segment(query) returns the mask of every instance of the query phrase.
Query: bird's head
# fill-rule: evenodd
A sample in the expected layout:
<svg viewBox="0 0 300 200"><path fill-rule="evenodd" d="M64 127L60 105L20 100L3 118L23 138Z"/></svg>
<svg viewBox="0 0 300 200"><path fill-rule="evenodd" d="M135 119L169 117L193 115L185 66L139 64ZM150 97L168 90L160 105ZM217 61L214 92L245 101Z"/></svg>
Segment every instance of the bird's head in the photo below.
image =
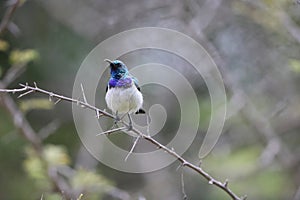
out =
<svg viewBox="0 0 300 200"><path fill-rule="evenodd" d="M126 66L122 61L118 60L114 60L112 61L108 59L105 59L105 61L109 63L110 67L110 72L112 77L116 79L120 79L121 78L128 73L128 70Z"/></svg>

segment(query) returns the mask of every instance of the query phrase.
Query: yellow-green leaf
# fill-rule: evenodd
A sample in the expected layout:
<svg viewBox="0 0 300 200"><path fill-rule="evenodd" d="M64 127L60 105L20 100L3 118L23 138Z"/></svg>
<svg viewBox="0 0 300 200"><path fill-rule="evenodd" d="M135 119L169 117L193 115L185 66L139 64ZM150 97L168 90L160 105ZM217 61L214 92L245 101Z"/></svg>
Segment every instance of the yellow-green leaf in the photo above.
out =
<svg viewBox="0 0 300 200"><path fill-rule="evenodd" d="M0 51L6 51L9 47L9 46L8 42L5 41L0 39Z"/></svg>
<svg viewBox="0 0 300 200"><path fill-rule="evenodd" d="M112 184L111 182L100 174L96 173L97 172L88 171L84 169L79 169L74 176L71 181L72 187L76 188L74 189L89 191L97 191L100 193L105 191L110 188L111 188Z"/></svg>
<svg viewBox="0 0 300 200"><path fill-rule="evenodd" d="M50 101L48 100L50 99L41 98L37 98L35 99L30 99L21 101L20 105L20 109L24 112L27 112L31 110L38 109L50 110L51 109L54 107L54 103Z"/></svg>
<svg viewBox="0 0 300 200"><path fill-rule="evenodd" d="M24 162L23 163L24 170L26 171L28 176L34 180L39 188L49 188L51 184L48 178L46 167L43 162L34 150L30 147L29 147L25 149L26 154L26 158Z"/></svg>
<svg viewBox="0 0 300 200"><path fill-rule="evenodd" d="M47 145L44 149L43 155L48 164L53 166L62 165L66 165L70 164L70 160L69 155L68 155L66 150L63 146L53 145Z"/></svg>
<svg viewBox="0 0 300 200"><path fill-rule="evenodd" d="M15 50L10 53L10 60L11 64L25 64L27 63L35 60L38 59L39 55L37 51L36 50L28 49L26 50Z"/></svg>
<svg viewBox="0 0 300 200"><path fill-rule="evenodd" d="M289 60L289 65L292 71L296 73L300 73L300 60L292 59Z"/></svg>

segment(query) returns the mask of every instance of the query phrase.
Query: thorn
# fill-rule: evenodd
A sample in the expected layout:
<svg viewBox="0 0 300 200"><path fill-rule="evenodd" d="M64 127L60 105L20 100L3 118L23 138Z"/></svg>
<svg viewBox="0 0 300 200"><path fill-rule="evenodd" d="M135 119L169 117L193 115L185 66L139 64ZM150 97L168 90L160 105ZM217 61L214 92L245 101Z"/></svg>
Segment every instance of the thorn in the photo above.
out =
<svg viewBox="0 0 300 200"><path fill-rule="evenodd" d="M187 195L185 191L185 186L184 179L183 168L181 171L181 188L183 196L183 199L186 200L187 199Z"/></svg>
<svg viewBox="0 0 300 200"><path fill-rule="evenodd" d="M36 82L33 82L36 89L37 87L38 89ZM28 83L25 84L28 86Z"/></svg>
<svg viewBox="0 0 300 200"><path fill-rule="evenodd" d="M201 167L202 163L202 160L200 159L197 165L199 166L197 167Z"/></svg>
<svg viewBox="0 0 300 200"><path fill-rule="evenodd" d="M83 196L82 192L77 199L77 200L81 200Z"/></svg>
<svg viewBox="0 0 300 200"><path fill-rule="evenodd" d="M247 195L245 195L241 197L242 200L246 200L247 199Z"/></svg>
<svg viewBox="0 0 300 200"><path fill-rule="evenodd" d="M224 183L224 187L227 188L228 186L228 184L229 182L227 178Z"/></svg>
<svg viewBox="0 0 300 200"><path fill-rule="evenodd" d="M61 100L62 99L57 99L55 103L54 104L54 105L58 104Z"/></svg>
<svg viewBox="0 0 300 200"><path fill-rule="evenodd" d="M209 183L211 186L214 182L214 181L213 179L209 180L208 184Z"/></svg>
<svg viewBox="0 0 300 200"><path fill-rule="evenodd" d="M81 86L80 84L82 92L83 98L85 103L87 103L87 101L83 87L82 83Z"/></svg>
<svg viewBox="0 0 300 200"><path fill-rule="evenodd" d="M177 172L183 165L181 163L176 169Z"/></svg>
<svg viewBox="0 0 300 200"><path fill-rule="evenodd" d="M99 112L98 108L96 111L96 116L98 120L101 116L103 116L103 114Z"/></svg>
<svg viewBox="0 0 300 200"><path fill-rule="evenodd" d="M52 99L52 98L54 94L51 92L49 94L49 100L51 103Z"/></svg>
<svg viewBox="0 0 300 200"><path fill-rule="evenodd" d="M30 90L24 93L19 95L17 98L20 98L24 96L33 92L34 92L34 90Z"/></svg>
<svg viewBox="0 0 300 200"><path fill-rule="evenodd" d="M125 130L127 128L125 127L119 127L121 128L112 129L102 132L98 134L96 134L96 136L105 135L106 135L119 131Z"/></svg>
<svg viewBox="0 0 300 200"><path fill-rule="evenodd" d="M19 86L24 87L25 87L25 85L20 83L19 82Z"/></svg>
<svg viewBox="0 0 300 200"><path fill-rule="evenodd" d="M125 159L125 163L127 161L128 157L132 154L135 147L136 147L137 143L140 138L140 136L138 136L134 142L134 143L131 149L127 155Z"/></svg>
<svg viewBox="0 0 300 200"><path fill-rule="evenodd" d="M24 84L18 84L21 86L25 89L29 88L28 87L28 85L27 82L24 86ZM15 89L14 88L15 91L14 92L17 90Z"/></svg>

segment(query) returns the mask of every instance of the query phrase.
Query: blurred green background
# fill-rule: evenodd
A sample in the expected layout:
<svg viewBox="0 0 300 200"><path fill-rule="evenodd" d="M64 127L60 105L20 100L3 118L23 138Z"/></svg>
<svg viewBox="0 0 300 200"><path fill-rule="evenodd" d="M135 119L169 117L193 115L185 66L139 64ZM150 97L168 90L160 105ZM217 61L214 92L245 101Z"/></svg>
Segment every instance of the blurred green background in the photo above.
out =
<svg viewBox="0 0 300 200"><path fill-rule="evenodd" d="M72 95L73 81L82 61L97 44L110 36L129 29L148 26L162 27L176 30L190 36L204 46L214 59L221 71L225 84L228 103L227 108L227 117L222 135L213 151L203 160L202 167L217 179L223 181L229 179L229 186L238 196L247 195L249 199L289 199L300 200L300 194L300 52L300 4L293 0L167 0L163 1L155 0L122 0L107 1L101 0L53 0L49 1L21 0L4 29L0 33L0 85L9 88L17 88L19 83L30 83L37 82L39 86L48 90L68 96ZM71 104L63 102L56 105L49 101L47 96L36 94L17 99L17 94L0 94L0 199L151 199L171 200L182 199L180 171L176 162L168 167L155 172L143 174L133 174L120 172L105 166L92 158L82 145L76 132L72 117ZM193 144L183 156L193 163L197 163L198 149L207 129L210 117L210 97L204 80L178 58L173 58L165 52L141 51L125 56L123 60L130 59L161 62L173 66L191 81L199 100L201 118L199 132ZM157 138L164 144L171 139L178 126L178 101L163 88L145 88L144 93L146 106L155 103L156 98L167 107L168 116L172 116ZM230 199L222 190L208 184L206 180L188 169L184 169L185 189L189 199ZM22 135L22 129L16 126L16 116L7 109L7 101L14 101L34 131L42 140L42 150L36 150ZM1 0L0 5L0 15L2 23L15 4L15 0ZM115 135L110 139L130 148L131 140L125 145L121 136ZM104 96L104 91L99 91L99 102ZM106 105L100 102L101 107Z"/></svg>

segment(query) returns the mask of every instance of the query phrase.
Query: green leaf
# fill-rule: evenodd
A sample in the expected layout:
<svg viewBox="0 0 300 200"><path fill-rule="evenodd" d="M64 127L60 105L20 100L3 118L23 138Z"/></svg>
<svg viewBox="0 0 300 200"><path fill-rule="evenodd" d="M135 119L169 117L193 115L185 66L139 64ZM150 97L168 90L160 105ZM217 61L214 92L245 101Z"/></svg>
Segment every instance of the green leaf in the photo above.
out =
<svg viewBox="0 0 300 200"><path fill-rule="evenodd" d="M300 60L292 59L289 60L289 65L291 70L296 73L300 73Z"/></svg>
<svg viewBox="0 0 300 200"><path fill-rule="evenodd" d="M0 51L6 51L9 47L9 46L8 42L5 41L0 39Z"/></svg>
<svg viewBox="0 0 300 200"><path fill-rule="evenodd" d="M15 50L10 53L10 55L9 59L11 64L26 64L37 59L38 59L39 55L37 51L32 49L29 49L25 50Z"/></svg>
<svg viewBox="0 0 300 200"><path fill-rule="evenodd" d="M48 145L44 148L43 155L44 159L47 161L48 165L53 166L63 165L67 165L70 164L70 158L68 154L67 155L67 151L64 146L54 145Z"/></svg>
<svg viewBox="0 0 300 200"><path fill-rule="evenodd" d="M107 190L111 188L112 184L111 181L110 181L101 175L95 172L84 170L86 169L79 169L74 176L71 181L72 187L76 189L81 190L93 192L102 193Z"/></svg>
<svg viewBox="0 0 300 200"><path fill-rule="evenodd" d="M26 174L35 181L37 186L42 189L48 189L51 187L51 183L49 179L48 178L46 167L44 164L44 163L37 154L31 147L29 147L25 149L26 155L27 156L24 162L23 161L23 166L24 170L28 173Z"/></svg>
<svg viewBox="0 0 300 200"><path fill-rule="evenodd" d="M32 99L24 100L20 102L20 108L23 112L27 112L31 110L37 109L42 110L49 110L53 108L54 107L54 103L50 101L48 100L50 99L40 98L35 98L37 99Z"/></svg>

